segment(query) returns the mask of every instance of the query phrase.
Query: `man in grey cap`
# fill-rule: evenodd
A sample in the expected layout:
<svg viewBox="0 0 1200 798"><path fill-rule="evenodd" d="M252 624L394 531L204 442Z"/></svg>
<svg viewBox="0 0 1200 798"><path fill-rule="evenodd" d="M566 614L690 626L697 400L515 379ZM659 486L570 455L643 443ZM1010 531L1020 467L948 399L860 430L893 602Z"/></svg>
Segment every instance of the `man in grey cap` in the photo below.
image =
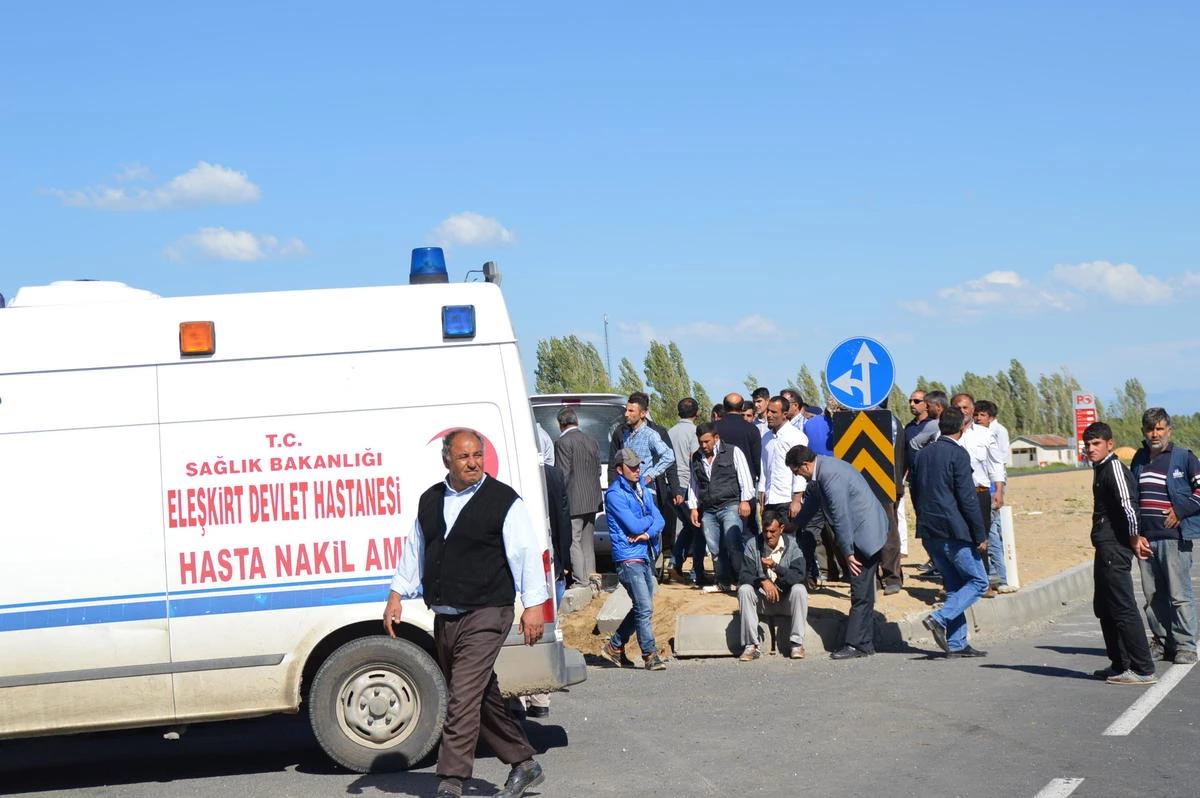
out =
<svg viewBox="0 0 1200 798"><path fill-rule="evenodd" d="M644 491L640 471L642 463L637 453L631 447L617 450L614 459L617 475L605 494L605 509L618 581L625 588L633 605L611 638L602 646L601 656L619 667L631 664L623 648L636 632L645 668L652 671L664 670L666 666L658 652L652 628L653 600L657 582L654 565L660 547L659 543L664 521L652 494Z"/></svg>

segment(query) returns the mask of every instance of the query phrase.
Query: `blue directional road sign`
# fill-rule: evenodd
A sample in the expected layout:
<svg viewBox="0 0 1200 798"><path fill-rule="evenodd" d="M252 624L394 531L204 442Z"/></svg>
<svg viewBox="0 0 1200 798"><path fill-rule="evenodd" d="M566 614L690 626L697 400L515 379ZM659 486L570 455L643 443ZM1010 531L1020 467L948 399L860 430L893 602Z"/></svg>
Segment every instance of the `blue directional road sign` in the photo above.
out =
<svg viewBox="0 0 1200 798"><path fill-rule="evenodd" d="M880 404L889 394L893 386L895 373L892 357L885 347L873 338L857 337L845 340L834 348L826 362L825 375L827 388L833 397L852 410L866 410Z"/></svg>

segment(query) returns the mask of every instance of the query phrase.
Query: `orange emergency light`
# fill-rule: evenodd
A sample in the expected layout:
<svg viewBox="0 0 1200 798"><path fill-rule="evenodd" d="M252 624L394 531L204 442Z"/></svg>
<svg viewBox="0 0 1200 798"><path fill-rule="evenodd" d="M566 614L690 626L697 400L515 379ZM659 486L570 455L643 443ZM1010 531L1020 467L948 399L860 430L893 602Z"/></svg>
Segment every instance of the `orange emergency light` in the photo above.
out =
<svg viewBox="0 0 1200 798"><path fill-rule="evenodd" d="M213 321L190 321L179 323L179 335L180 355L185 356L211 355L215 353L215 326Z"/></svg>

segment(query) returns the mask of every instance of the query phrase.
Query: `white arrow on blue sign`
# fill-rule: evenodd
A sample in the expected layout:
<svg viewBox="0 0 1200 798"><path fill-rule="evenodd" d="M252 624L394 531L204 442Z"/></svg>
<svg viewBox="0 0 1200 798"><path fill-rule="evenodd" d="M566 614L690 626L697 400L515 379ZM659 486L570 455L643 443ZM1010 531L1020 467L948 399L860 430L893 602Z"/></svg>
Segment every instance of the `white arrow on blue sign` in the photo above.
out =
<svg viewBox="0 0 1200 798"><path fill-rule="evenodd" d="M831 396L852 410L866 410L881 404L890 393L894 383L895 372L892 357L885 347L874 339L863 337L849 338L835 347L828 358L825 369L826 384Z"/></svg>

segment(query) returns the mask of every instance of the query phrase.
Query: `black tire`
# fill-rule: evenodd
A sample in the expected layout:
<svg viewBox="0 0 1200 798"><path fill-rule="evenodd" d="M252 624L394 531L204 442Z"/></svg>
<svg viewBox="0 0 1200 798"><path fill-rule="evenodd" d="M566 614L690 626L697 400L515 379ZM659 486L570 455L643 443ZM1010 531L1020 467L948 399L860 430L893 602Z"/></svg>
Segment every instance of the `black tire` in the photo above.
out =
<svg viewBox="0 0 1200 798"><path fill-rule="evenodd" d="M404 771L419 764L439 742L449 694L441 671L426 651L409 641L381 636L359 638L340 647L322 664L315 677L309 695L309 717L316 739L329 757L354 772Z"/></svg>

